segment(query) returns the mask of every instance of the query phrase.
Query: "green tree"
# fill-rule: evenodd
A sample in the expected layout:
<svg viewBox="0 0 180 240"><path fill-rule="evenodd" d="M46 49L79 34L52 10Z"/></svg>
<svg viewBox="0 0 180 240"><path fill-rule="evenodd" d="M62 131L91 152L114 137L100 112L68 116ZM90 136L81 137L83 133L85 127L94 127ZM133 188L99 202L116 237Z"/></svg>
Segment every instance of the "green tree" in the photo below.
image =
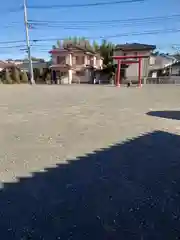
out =
<svg viewBox="0 0 180 240"><path fill-rule="evenodd" d="M79 38L75 37L73 39L74 44L77 44L78 43L78 39Z"/></svg>
<svg viewBox="0 0 180 240"><path fill-rule="evenodd" d="M70 45L76 45L77 43L78 42L75 43L71 37L64 39L62 45L62 46L66 48L67 47ZM76 40L75 39L75 41L76 41ZM78 41L78 40L77 39L77 41Z"/></svg>
<svg viewBox="0 0 180 240"><path fill-rule="evenodd" d="M88 40L84 37L70 37L63 40L63 47L74 46L78 46L86 49L92 51L94 50L93 47L89 41L90 40Z"/></svg>
<svg viewBox="0 0 180 240"><path fill-rule="evenodd" d="M113 78L115 74L117 66L117 64L114 64L113 58L113 54L115 47L115 45L111 42L105 41L107 40L102 40L102 42L99 47L99 51L98 51L100 54L102 58L103 56L103 71L107 74L109 75L109 79ZM123 64L123 68L125 68L128 66L124 65Z"/></svg>
<svg viewBox="0 0 180 240"><path fill-rule="evenodd" d="M92 46L95 52L96 50L96 52L99 51L100 47L98 43L95 41L93 41Z"/></svg>
<svg viewBox="0 0 180 240"><path fill-rule="evenodd" d="M61 41L59 40L57 40L57 47L60 48L61 48Z"/></svg>
<svg viewBox="0 0 180 240"><path fill-rule="evenodd" d="M99 51L101 56L103 57L104 61L103 61L105 66L112 65L113 63L113 57L112 59L114 48L115 50L115 45L110 42L108 42L105 40L103 40L101 45L100 46Z"/></svg>
<svg viewBox="0 0 180 240"><path fill-rule="evenodd" d="M44 63L46 61L44 59L36 57L31 57L32 62L33 61L36 61Z"/></svg>
<svg viewBox="0 0 180 240"><path fill-rule="evenodd" d="M20 77L19 70L15 67L13 67L12 70L12 77L13 83L18 83L19 85L20 81Z"/></svg>
<svg viewBox="0 0 180 240"><path fill-rule="evenodd" d="M13 82L10 74L9 69L7 69L5 70L4 79L4 83L7 84L12 84Z"/></svg>
<svg viewBox="0 0 180 240"><path fill-rule="evenodd" d="M21 74L21 83L28 83L29 82L28 79L27 73L24 71L22 71Z"/></svg>

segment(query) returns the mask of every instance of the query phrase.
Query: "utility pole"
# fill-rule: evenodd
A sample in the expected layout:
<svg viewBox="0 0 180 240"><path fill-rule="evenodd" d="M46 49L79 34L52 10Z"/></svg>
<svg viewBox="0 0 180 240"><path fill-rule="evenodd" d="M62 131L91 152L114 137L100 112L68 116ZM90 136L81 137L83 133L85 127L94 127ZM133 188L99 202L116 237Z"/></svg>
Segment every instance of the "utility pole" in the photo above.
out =
<svg viewBox="0 0 180 240"><path fill-rule="evenodd" d="M31 51L29 37L29 29L27 17L27 4L26 0L24 0L24 21L25 25L26 37L27 48L29 63L30 79L31 84L35 84L34 77L33 68L31 56Z"/></svg>

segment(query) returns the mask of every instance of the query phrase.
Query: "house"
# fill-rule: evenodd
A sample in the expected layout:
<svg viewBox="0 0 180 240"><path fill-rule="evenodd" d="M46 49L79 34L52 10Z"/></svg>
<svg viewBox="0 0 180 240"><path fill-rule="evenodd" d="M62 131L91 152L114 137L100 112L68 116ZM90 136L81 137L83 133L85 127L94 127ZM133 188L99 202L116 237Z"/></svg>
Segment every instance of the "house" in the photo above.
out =
<svg viewBox="0 0 180 240"><path fill-rule="evenodd" d="M47 62L37 61L32 61L32 63L33 69L37 69L42 70L48 68L48 64ZM26 72L29 72L29 62L28 60L24 60L24 61L18 64L17 64L21 69L22 70Z"/></svg>
<svg viewBox="0 0 180 240"><path fill-rule="evenodd" d="M49 70L49 63L44 61L38 60L33 60L32 63L34 75L34 79L36 83L45 83L45 80L46 72L50 71ZM29 70L29 62L28 60L24 60L20 63L16 65L22 70L20 71L25 71L28 75L28 77L30 73Z"/></svg>
<svg viewBox="0 0 180 240"><path fill-rule="evenodd" d="M88 83L93 82L94 74L95 69L101 69L103 64L103 61L99 54L91 50L88 50L78 45L73 45L71 44L67 47L56 48L50 51L51 56L52 60L52 64L50 68L52 72L52 76L53 80L60 79L62 83L66 84L77 83Z"/></svg>
<svg viewBox="0 0 180 240"><path fill-rule="evenodd" d="M152 54L150 57L149 75L149 77L156 78L160 76L169 75L171 74L171 66L177 62L177 59L173 56L165 54L161 54L156 56L157 55Z"/></svg>
<svg viewBox="0 0 180 240"><path fill-rule="evenodd" d="M6 69L13 69L11 68L16 67L16 65L12 63L9 63L5 61L0 60L0 72L1 72Z"/></svg>
<svg viewBox="0 0 180 240"><path fill-rule="evenodd" d="M14 59L16 60L11 59L7 59L6 62L12 64L19 65L23 63L23 60L19 59Z"/></svg>
<svg viewBox="0 0 180 240"><path fill-rule="evenodd" d="M5 62L0 60L0 72L4 69L5 63Z"/></svg>
<svg viewBox="0 0 180 240"><path fill-rule="evenodd" d="M174 63L171 65L171 76L180 76L180 61L178 61Z"/></svg>
<svg viewBox="0 0 180 240"><path fill-rule="evenodd" d="M145 57L143 58L142 59L141 70L141 74L142 80L146 79L148 75L150 63L150 58L152 51L156 49L156 46L154 45L143 44L137 43L127 43L125 44L117 45L114 51L114 56L136 56L141 55ZM129 64L125 67L122 69L121 67L121 78L125 80L130 80L133 82L137 82L139 73L138 70L138 60L137 63ZM117 63L117 60L114 60L114 63ZM131 59L134 60L136 59Z"/></svg>

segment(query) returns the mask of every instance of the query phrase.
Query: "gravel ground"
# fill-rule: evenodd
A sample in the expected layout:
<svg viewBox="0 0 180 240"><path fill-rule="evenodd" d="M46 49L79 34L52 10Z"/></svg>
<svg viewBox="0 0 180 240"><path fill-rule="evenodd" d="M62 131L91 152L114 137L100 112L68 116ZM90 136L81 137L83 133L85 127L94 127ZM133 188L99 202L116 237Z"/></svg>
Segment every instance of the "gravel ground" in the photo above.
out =
<svg viewBox="0 0 180 240"><path fill-rule="evenodd" d="M180 173L180 140L179 136L180 130L180 86L168 85L147 86L142 88L117 88L109 86L17 86L1 86L0 88L0 159L1 163L0 176L2 187L0 194L0 231L3 239L34 239L43 239L47 240L62 239L141 239L179 239L180 235ZM167 114L162 116L163 111Z"/></svg>

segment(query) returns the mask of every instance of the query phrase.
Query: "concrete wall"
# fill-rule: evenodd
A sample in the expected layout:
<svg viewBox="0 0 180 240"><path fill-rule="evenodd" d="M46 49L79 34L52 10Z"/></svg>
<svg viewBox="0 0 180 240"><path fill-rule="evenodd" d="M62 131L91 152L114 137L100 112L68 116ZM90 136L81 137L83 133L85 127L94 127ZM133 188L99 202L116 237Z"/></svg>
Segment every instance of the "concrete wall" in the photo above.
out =
<svg viewBox="0 0 180 240"><path fill-rule="evenodd" d="M165 77L153 78L148 77L150 78L147 78L147 79L146 83L149 84L180 84L180 76L163 76Z"/></svg>
<svg viewBox="0 0 180 240"><path fill-rule="evenodd" d="M62 77L61 78L61 84L68 84L69 83L69 79L68 74Z"/></svg>
<svg viewBox="0 0 180 240"><path fill-rule="evenodd" d="M73 71L72 79L72 83L91 83L93 80L92 75L93 77L92 72L90 69L85 69L84 72L83 70L81 75L79 75L75 72L77 71Z"/></svg>

